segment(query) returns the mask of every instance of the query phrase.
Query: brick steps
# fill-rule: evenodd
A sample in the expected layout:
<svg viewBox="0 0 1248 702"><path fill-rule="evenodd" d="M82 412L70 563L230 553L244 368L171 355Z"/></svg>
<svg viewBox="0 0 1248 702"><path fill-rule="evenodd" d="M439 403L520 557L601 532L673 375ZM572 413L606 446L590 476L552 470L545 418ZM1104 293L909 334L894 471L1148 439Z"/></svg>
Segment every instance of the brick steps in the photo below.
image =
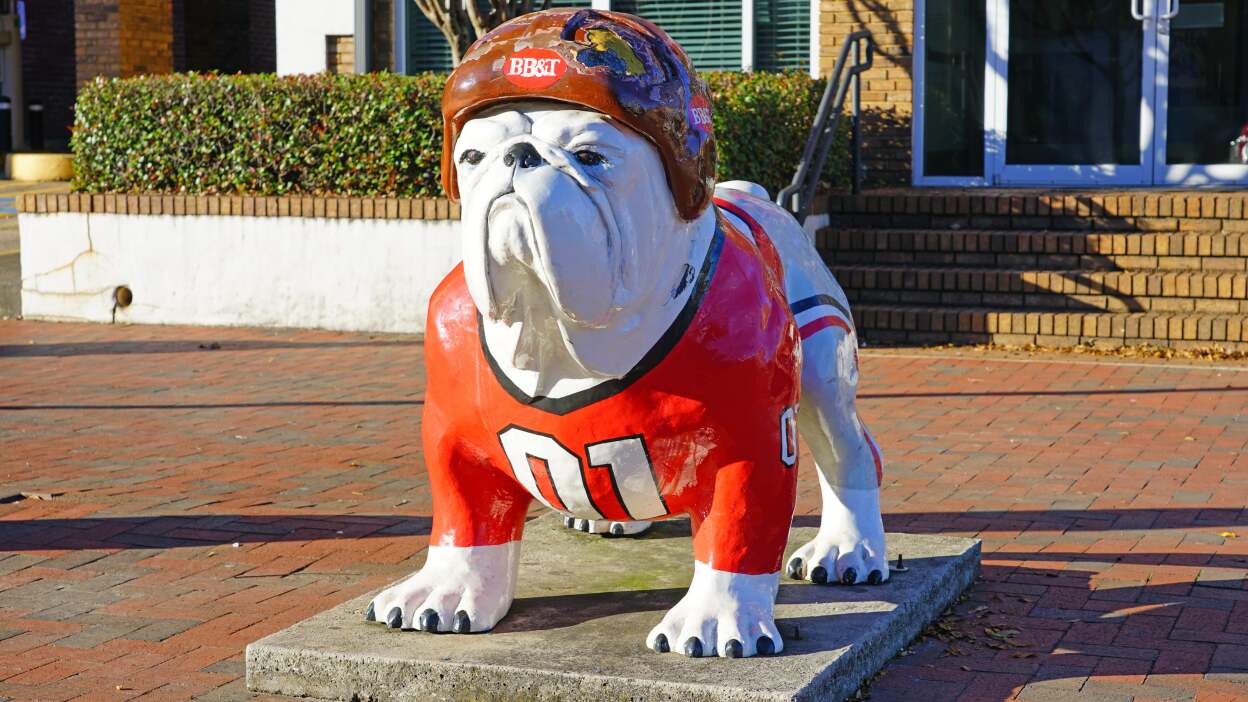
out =
<svg viewBox="0 0 1248 702"><path fill-rule="evenodd" d="M910 189L828 197L829 226L817 233L817 247L853 303L861 338L868 342L919 343L970 342L1053 345L1092 343L1108 346L1147 344L1248 350L1248 192L1095 192Z"/></svg>
<svg viewBox="0 0 1248 702"><path fill-rule="evenodd" d="M829 229L821 231L818 243L830 265L861 264L947 266L1049 270L1129 270L1248 271L1248 233L1127 233L981 230L963 231L898 229Z"/></svg>
<svg viewBox="0 0 1248 702"><path fill-rule="evenodd" d="M916 306L860 304L852 308L856 325L862 337L880 343L974 343L1035 344L1043 346L1070 346L1086 343L1107 347L1146 344L1176 348L1217 346L1231 350L1248 350L1248 315L1080 312L1009 310L990 308L951 308L943 306Z"/></svg>
<svg viewBox="0 0 1248 702"><path fill-rule="evenodd" d="M854 304L898 304L1086 311L1230 314L1248 314L1248 272L1222 273L1196 271L1121 271L992 269L960 267L941 268L835 265L830 267Z"/></svg>

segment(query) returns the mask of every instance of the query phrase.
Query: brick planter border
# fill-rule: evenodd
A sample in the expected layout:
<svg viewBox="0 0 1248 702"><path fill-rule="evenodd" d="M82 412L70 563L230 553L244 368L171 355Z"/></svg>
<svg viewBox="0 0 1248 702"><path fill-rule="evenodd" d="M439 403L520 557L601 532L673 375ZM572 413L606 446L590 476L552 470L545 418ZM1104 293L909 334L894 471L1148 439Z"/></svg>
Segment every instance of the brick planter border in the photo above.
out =
<svg viewBox="0 0 1248 702"><path fill-rule="evenodd" d="M436 220L460 219L460 205L444 198L342 197L334 196L179 195L150 193L69 193L65 194L23 194L16 198L17 210L22 213L73 213L151 215L187 215L373 219Z"/></svg>

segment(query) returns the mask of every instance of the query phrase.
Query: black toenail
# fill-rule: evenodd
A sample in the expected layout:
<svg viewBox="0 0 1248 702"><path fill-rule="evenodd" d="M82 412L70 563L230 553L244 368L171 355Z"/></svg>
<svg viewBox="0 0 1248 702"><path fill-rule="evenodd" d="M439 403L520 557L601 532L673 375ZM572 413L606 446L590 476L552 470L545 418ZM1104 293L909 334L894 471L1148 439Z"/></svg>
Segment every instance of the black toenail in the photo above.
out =
<svg viewBox="0 0 1248 702"><path fill-rule="evenodd" d="M827 570L822 566L816 566L811 572L811 580L817 584L827 584Z"/></svg>
<svg viewBox="0 0 1248 702"><path fill-rule="evenodd" d="M734 639L730 639L725 645L724 652L724 656L728 658L739 658L743 656L743 648L742 643Z"/></svg>
<svg viewBox="0 0 1248 702"><path fill-rule="evenodd" d="M386 622L389 627L393 629L400 628L402 621L402 611L400 607L393 607L387 614Z"/></svg>
<svg viewBox="0 0 1248 702"><path fill-rule="evenodd" d="M803 562L801 558L794 558L789 563L787 569L787 575L792 579L801 580L803 575Z"/></svg>
<svg viewBox="0 0 1248 702"><path fill-rule="evenodd" d="M575 522L574 518L570 517L564 517L564 526L567 528L574 528L574 524Z"/></svg>
<svg viewBox="0 0 1248 702"><path fill-rule="evenodd" d="M418 628L422 631L434 633L438 633L439 618L437 613L431 609L427 609L421 612L418 621Z"/></svg>
<svg viewBox="0 0 1248 702"><path fill-rule="evenodd" d="M376 621L375 611L375 607L374 603L370 603L366 612L364 616L365 621L372 622Z"/></svg>
<svg viewBox="0 0 1248 702"><path fill-rule="evenodd" d="M856 583L857 579L857 574L855 568L849 568L844 571L841 581L844 585L852 585Z"/></svg>
<svg viewBox="0 0 1248 702"><path fill-rule="evenodd" d="M670 652L670 648L668 640L665 634L659 634L654 641L654 651L661 653L666 653Z"/></svg>
<svg viewBox="0 0 1248 702"><path fill-rule="evenodd" d="M696 637L692 637L684 644L684 653L687 657L696 658L702 657L703 651L702 642Z"/></svg>
<svg viewBox="0 0 1248 702"><path fill-rule="evenodd" d="M455 615L452 627L452 632L459 634L466 634L471 632L471 624L469 616L465 610L459 610Z"/></svg>
<svg viewBox="0 0 1248 702"><path fill-rule="evenodd" d="M883 579L882 572L879 570L872 570L869 574L866 582L870 585L878 585L882 583Z"/></svg>
<svg viewBox="0 0 1248 702"><path fill-rule="evenodd" d="M775 642L768 636L760 636L756 643L756 647L758 655L771 655L775 653Z"/></svg>
<svg viewBox="0 0 1248 702"><path fill-rule="evenodd" d="M612 535L619 536L624 535L624 529L622 524L616 523L610 527L610 531Z"/></svg>

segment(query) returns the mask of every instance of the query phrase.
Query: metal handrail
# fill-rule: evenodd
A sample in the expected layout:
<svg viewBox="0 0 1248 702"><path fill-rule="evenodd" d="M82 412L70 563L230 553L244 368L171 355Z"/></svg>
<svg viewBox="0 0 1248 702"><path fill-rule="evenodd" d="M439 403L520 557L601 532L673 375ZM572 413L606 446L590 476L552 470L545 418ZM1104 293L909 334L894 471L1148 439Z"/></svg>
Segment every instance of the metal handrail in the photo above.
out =
<svg viewBox="0 0 1248 702"><path fill-rule="evenodd" d="M861 74L871 68L874 60L875 46L871 32L863 30L849 34L842 45L838 58L826 86L813 124L792 182L777 195L776 203L789 211L802 223L809 214L813 199L830 150L836 134L836 129L851 83L853 88L851 144L852 148L852 187L855 194L861 189ZM853 62L845 72L852 51Z"/></svg>

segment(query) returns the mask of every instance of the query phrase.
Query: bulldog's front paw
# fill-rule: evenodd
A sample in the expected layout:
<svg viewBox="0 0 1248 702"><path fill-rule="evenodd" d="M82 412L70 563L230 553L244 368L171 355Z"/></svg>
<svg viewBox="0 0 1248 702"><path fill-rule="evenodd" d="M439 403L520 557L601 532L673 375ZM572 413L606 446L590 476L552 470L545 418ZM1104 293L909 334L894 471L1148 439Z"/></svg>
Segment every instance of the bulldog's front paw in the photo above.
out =
<svg viewBox="0 0 1248 702"><path fill-rule="evenodd" d="M643 533L651 526L651 522L641 521L620 521L581 519L568 516L564 518L564 527L592 534L602 534L608 536L631 536Z"/></svg>
<svg viewBox="0 0 1248 702"><path fill-rule="evenodd" d="M783 641L774 623L774 604L777 592L779 574L750 575L717 571L700 562L695 562L695 573L688 592L681 600L647 636L646 646L659 653L675 651L690 657L715 656L735 658L778 653L783 649Z"/></svg>
<svg viewBox="0 0 1248 702"><path fill-rule="evenodd" d="M879 505L879 492L875 489L832 489L831 495L825 490L821 527L815 538L795 551L786 564L786 572L791 579L808 580L818 584L838 583L848 585L863 583L877 585L889 579L884 533Z"/></svg>
<svg viewBox="0 0 1248 702"><path fill-rule="evenodd" d="M417 630L440 633L472 633L488 631L506 614L513 600L519 557L519 541L504 544L472 547L430 546L425 566L409 578L383 591L372 600L365 614L366 621L379 621L394 629Z"/></svg>

